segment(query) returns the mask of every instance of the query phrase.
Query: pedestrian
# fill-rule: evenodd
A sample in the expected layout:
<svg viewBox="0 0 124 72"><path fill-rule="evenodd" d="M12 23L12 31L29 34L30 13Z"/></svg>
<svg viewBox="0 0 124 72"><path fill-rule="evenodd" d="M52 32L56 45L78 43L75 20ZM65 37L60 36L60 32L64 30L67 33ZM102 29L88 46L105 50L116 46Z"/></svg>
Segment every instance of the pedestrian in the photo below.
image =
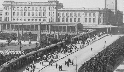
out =
<svg viewBox="0 0 124 72"><path fill-rule="evenodd" d="M69 67L69 62L67 62L67 66Z"/></svg>
<svg viewBox="0 0 124 72"><path fill-rule="evenodd" d="M92 52L92 47L91 50Z"/></svg>
<svg viewBox="0 0 124 72"><path fill-rule="evenodd" d="M56 62L56 69L58 65Z"/></svg>
<svg viewBox="0 0 124 72"><path fill-rule="evenodd" d="M60 70L60 64L59 66L59 72Z"/></svg>
<svg viewBox="0 0 124 72"><path fill-rule="evenodd" d="M65 66L67 64L66 60L65 62Z"/></svg>
<svg viewBox="0 0 124 72"><path fill-rule="evenodd" d="M61 72L62 70L62 64L61 66Z"/></svg>

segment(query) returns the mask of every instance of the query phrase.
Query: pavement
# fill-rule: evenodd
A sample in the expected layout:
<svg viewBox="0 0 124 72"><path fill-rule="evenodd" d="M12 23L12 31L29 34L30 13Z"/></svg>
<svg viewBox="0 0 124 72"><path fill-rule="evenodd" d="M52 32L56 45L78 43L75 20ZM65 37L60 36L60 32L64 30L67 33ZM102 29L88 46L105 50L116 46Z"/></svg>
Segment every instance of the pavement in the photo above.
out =
<svg viewBox="0 0 124 72"><path fill-rule="evenodd" d="M76 52L73 52L73 53L66 56L64 55L58 55L62 57L58 57L60 58L57 62L53 63L53 65L51 66L44 66L38 62L39 63L35 63L36 68L34 72L51 72L49 71L54 72L59 72L59 70L60 69L56 68L56 63L59 65L62 65L62 69L64 69L61 71L68 72L76 72L76 63L77 65L77 71L82 65L82 64L90 59L100 52L107 46L108 46L115 41L121 36L118 35L113 35L111 36L107 36L95 42L88 46L87 46L84 48ZM69 68L66 64L65 66L65 61L69 60L67 59L71 59L73 61L74 65L73 65L70 64ZM25 72L27 71L23 71L21 70L18 72ZM91 50L92 47L92 52ZM105 42L106 40L106 44Z"/></svg>
<svg viewBox="0 0 124 72"><path fill-rule="evenodd" d="M53 66L49 66L41 70L38 71L41 72L51 72L49 71L54 72L59 72L59 69L55 67L57 66L55 65L57 62L58 65L62 65L62 69L64 69L61 71L66 72L76 72L76 63L77 65L77 71L82 65L82 64L90 59L100 52L107 46L108 46L115 41L121 36L117 35L112 35L114 36L109 36L102 38L104 39L99 40L92 44L88 46L77 52L75 52L75 53L68 56L62 59L61 59L55 63L54 62ZM67 61L69 59L73 60L74 64L75 65L71 65L71 63L69 67L65 65L65 61ZM36 69L42 68L38 65L35 67L39 67ZM93 49L91 52L91 47ZM37 71L39 70L35 71L35 72L39 72ZM106 40L106 45L105 43Z"/></svg>

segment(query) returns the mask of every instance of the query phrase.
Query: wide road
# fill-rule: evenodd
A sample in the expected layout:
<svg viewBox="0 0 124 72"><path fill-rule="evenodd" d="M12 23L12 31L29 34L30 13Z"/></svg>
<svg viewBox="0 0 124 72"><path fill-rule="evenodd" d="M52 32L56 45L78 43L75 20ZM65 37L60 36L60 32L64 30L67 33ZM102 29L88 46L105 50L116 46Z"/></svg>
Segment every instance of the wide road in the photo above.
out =
<svg viewBox="0 0 124 72"><path fill-rule="evenodd" d="M60 60L57 62L58 65L62 65L63 69L64 72L76 72L76 63L77 65L77 70L80 68L83 63L87 61L91 58L95 56L97 54L99 53L97 52L101 52L106 46L108 46L120 37L119 35L112 35L114 36L109 36L105 37L102 39L97 41L90 45L79 51L75 53L70 55L70 56L65 57L65 58ZM41 70L40 72L59 72L59 69L55 67L57 66L55 66L56 62L55 64L54 62L53 66L49 66ZM71 63L69 67L65 65L65 61L69 60L68 59L69 57L72 61L73 59L74 65L71 65ZM41 68L40 67L39 65L37 69ZM91 48L93 48L92 52L91 49ZM106 40L106 44L105 42Z"/></svg>

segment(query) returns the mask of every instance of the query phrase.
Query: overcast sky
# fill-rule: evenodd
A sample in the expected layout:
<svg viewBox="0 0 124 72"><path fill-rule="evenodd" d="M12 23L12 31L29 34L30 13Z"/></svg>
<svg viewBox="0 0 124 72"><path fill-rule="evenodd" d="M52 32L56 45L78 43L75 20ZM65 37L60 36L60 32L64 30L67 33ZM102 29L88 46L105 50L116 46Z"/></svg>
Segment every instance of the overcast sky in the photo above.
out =
<svg viewBox="0 0 124 72"><path fill-rule="evenodd" d="M105 0L57 0L60 1L62 4L63 2L64 8L79 8L83 7L90 8L99 8L97 7L101 8L104 8L105 6L105 2L104 4ZM124 0L117 0L118 2L118 9L122 11L124 11ZM21 2L25 2L29 1L34 2L34 1L39 2L46 2L49 0L12 0L10 1ZM2 4L5 0L0 0L0 8L2 8ZM9 1L11 0L6 0L8 1Z"/></svg>

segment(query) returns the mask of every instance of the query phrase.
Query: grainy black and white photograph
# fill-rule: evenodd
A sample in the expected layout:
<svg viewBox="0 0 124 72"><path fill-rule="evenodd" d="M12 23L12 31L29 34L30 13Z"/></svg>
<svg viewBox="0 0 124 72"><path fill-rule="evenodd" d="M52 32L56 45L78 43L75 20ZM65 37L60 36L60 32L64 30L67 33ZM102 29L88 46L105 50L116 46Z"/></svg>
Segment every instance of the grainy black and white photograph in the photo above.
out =
<svg viewBox="0 0 124 72"><path fill-rule="evenodd" d="M123 13L124 11L124 0L0 0L0 72L124 72L124 17Z"/></svg>

